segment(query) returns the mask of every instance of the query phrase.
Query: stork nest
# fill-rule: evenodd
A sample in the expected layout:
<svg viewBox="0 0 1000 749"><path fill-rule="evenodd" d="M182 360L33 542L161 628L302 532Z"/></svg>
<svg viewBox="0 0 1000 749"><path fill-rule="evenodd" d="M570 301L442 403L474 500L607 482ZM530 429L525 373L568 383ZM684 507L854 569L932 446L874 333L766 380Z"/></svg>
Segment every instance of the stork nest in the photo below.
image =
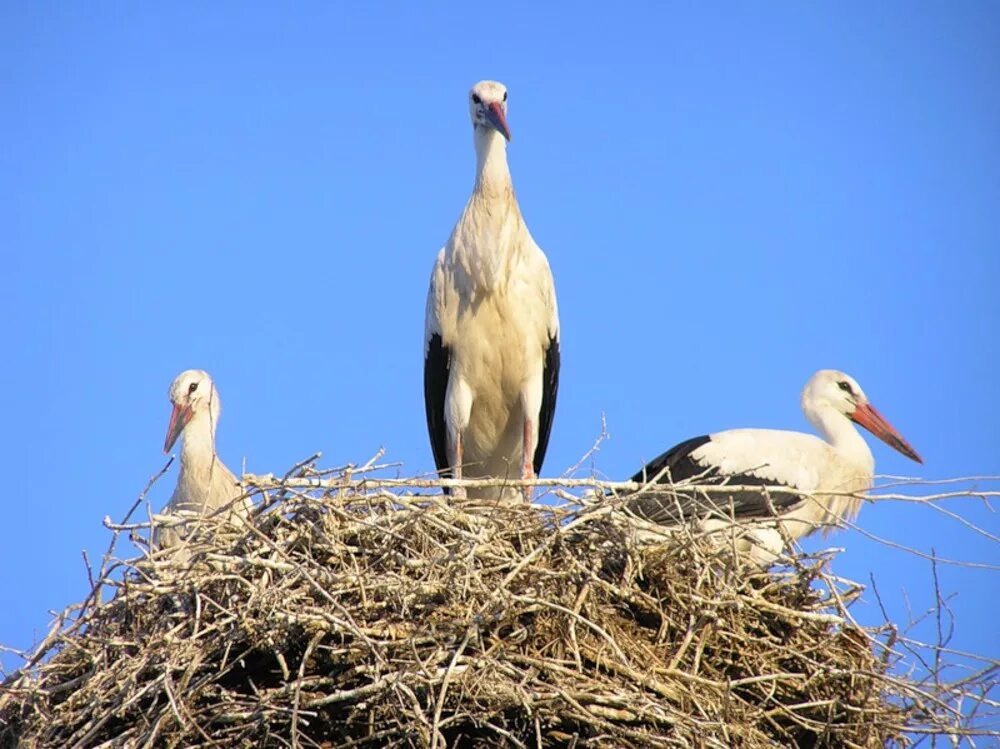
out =
<svg viewBox="0 0 1000 749"><path fill-rule="evenodd" d="M604 500L583 507L508 506L450 500L438 493L419 494L435 481L400 486L338 474L326 479L263 480L249 490L259 504L251 523L239 530L207 518L194 532L184 554L158 552L124 562L109 555L89 598L68 610L25 667L8 678L0 691L0 747L747 747L870 747L906 744L905 732L940 727L941 720L914 684L891 676L885 630L867 630L852 624L845 606L861 587L830 582L822 558L802 559L776 572L753 572L687 538L659 548L639 548L601 509ZM139 525L108 526L137 537Z"/></svg>

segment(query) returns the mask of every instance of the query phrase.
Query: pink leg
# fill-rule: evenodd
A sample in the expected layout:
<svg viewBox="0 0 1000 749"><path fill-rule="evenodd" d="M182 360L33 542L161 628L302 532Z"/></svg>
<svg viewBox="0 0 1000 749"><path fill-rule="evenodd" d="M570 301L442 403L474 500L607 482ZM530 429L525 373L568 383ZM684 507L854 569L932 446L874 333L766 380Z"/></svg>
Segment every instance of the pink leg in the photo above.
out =
<svg viewBox="0 0 1000 749"><path fill-rule="evenodd" d="M455 437L454 446L454 457L452 463L452 472L453 478L461 480L463 477L462 467L463 463L463 449L461 435L459 432ZM466 499L466 491L464 487L461 488L457 487L451 490L451 496L457 499Z"/></svg>
<svg viewBox="0 0 1000 749"><path fill-rule="evenodd" d="M534 472L533 465L533 461L535 441L533 424L530 419L524 419L523 434L522 479L528 480L536 478ZM532 491L531 487L524 487L523 492L525 500L530 503L532 499Z"/></svg>

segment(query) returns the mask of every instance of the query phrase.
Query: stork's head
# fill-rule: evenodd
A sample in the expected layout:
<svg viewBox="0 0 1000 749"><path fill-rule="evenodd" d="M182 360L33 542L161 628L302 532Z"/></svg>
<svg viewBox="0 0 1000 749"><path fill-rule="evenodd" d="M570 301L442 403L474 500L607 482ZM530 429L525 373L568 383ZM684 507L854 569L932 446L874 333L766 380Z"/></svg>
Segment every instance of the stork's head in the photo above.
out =
<svg viewBox="0 0 1000 749"><path fill-rule="evenodd" d="M507 105L507 89L503 84L495 81L485 80L474 85L469 93L470 114L474 128L478 133L482 128L482 132L497 131L508 141L512 138L506 121Z"/></svg>
<svg viewBox="0 0 1000 749"><path fill-rule="evenodd" d="M171 385L168 394L173 407L164 444L164 452L168 453L189 422L198 417L208 416L213 432L221 411L221 406L218 393L208 373L202 370L187 370L178 375Z"/></svg>
<svg viewBox="0 0 1000 749"><path fill-rule="evenodd" d="M867 397L856 380L843 372L835 370L820 370L809 379L802 393L802 407L806 412L833 409L866 429L890 446L905 456L919 463L923 462L918 454L869 402Z"/></svg>

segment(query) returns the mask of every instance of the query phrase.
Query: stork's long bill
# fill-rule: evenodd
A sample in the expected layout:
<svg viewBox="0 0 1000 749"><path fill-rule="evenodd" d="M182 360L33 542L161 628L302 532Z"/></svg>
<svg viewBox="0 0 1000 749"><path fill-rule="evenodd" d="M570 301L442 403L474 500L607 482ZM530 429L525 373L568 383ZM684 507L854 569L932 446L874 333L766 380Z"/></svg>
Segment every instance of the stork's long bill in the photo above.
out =
<svg viewBox="0 0 1000 749"><path fill-rule="evenodd" d="M850 416L851 420L863 427L894 449L910 459L922 464L922 458L881 414L870 404L865 403L858 406Z"/></svg>
<svg viewBox="0 0 1000 749"><path fill-rule="evenodd" d="M173 410L169 421L167 433L164 444L164 453L168 453L193 415L193 411L190 406L182 406L178 404L174 404Z"/></svg>
<svg viewBox="0 0 1000 749"><path fill-rule="evenodd" d="M491 102L486 109L486 115L491 125L504 136L507 141L510 141L512 137L500 102Z"/></svg>

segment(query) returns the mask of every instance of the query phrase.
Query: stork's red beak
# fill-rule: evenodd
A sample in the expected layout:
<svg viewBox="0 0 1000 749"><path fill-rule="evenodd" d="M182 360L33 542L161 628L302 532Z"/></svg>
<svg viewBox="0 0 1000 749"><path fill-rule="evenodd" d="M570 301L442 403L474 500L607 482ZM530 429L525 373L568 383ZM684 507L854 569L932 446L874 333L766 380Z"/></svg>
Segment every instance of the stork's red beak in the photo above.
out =
<svg viewBox="0 0 1000 749"><path fill-rule="evenodd" d="M183 407L175 403L170 419L163 449L164 453L168 453L176 441L186 425L191 419L193 412L190 406Z"/></svg>
<svg viewBox="0 0 1000 749"><path fill-rule="evenodd" d="M919 463L924 463L917 453L871 404L863 404L858 406L850 417L853 421L862 426L890 446L905 456Z"/></svg>
<svg viewBox="0 0 1000 749"><path fill-rule="evenodd" d="M488 105L486 112L486 116L493 128L502 134L508 142L511 140L511 134L506 122L501 102L493 102Z"/></svg>

